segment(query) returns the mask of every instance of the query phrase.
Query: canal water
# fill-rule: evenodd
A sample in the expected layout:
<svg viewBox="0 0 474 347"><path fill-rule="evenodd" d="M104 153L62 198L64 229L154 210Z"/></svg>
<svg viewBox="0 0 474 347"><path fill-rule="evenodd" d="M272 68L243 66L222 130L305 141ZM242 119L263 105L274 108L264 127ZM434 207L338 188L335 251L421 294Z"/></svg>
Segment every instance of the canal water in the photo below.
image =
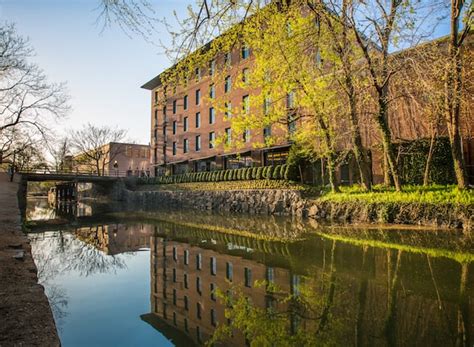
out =
<svg viewBox="0 0 474 347"><path fill-rule="evenodd" d="M284 218L178 212L114 212L109 209L86 204L61 206L54 210L42 199L28 201L27 226L40 281L44 286L50 302L63 346L184 346L201 345L211 341L216 345L231 346L259 345L290 346L320 345L365 346L472 346L474 342L474 239L459 232L434 230L361 229L325 226Z"/></svg>

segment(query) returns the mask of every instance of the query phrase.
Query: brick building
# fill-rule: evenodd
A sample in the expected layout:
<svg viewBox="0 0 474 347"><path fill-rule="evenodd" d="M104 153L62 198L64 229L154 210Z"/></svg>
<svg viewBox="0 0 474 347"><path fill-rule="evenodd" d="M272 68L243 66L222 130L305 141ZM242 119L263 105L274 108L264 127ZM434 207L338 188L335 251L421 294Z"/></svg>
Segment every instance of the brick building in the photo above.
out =
<svg viewBox="0 0 474 347"><path fill-rule="evenodd" d="M150 146L146 145L127 143L119 143L111 142L96 150L101 153L101 158L99 161L99 170L101 175L134 176L150 176ZM97 173L97 164L95 160L82 153L74 155L72 167L72 171Z"/></svg>
<svg viewBox="0 0 474 347"><path fill-rule="evenodd" d="M274 126L241 134L233 134L227 111L217 110L209 103L209 99L221 98L230 109L237 107L245 108L249 98L256 90L249 90L243 87L235 88L232 83L236 78L245 78L252 66L252 50L244 46L236 46L233 50L219 54L205 66L196 69L189 74L186 83L167 90L161 82L162 73L146 83L141 87L151 91L151 166L154 174L206 171L250 166L275 165L285 163L291 143L284 134L291 131L296 124L288 123L286 129ZM416 90L409 93L415 95L420 99L406 98L397 99L397 106L390 111L389 120L394 142L403 143L420 139L428 139L431 135L431 129L425 116L418 106L423 103L423 91ZM364 144L370 152L373 182L378 183L383 182L383 156L381 150L380 135L368 108L360 116L359 121ZM462 114L463 141L465 160L470 178L474 183L474 121L471 110L472 98L468 98ZM357 169L354 161L349 161L339 167L337 175L341 183L352 183L357 180ZM223 144L213 144L215 139L222 136L233 139L237 136L244 140L238 149L226 150ZM308 176L315 184L322 181L314 177L325 171L323 161L318 167L312 167ZM277 133L279 140L270 147L255 146L255 143L263 144L267 135ZM441 51L447 50L446 40L440 39L425 44L425 48L435 44ZM213 77L218 69L227 69L225 80L217 83ZM397 59L404 57L411 60L411 49L407 49L404 54L397 53L393 55ZM349 137L340 140L339 148L350 148ZM442 116L438 136L447 136ZM348 124L341 118L340 128L347 134ZM292 109L292 98L288 94L285 108ZM472 51L472 36L465 45ZM472 90L472 84L468 84L466 91Z"/></svg>

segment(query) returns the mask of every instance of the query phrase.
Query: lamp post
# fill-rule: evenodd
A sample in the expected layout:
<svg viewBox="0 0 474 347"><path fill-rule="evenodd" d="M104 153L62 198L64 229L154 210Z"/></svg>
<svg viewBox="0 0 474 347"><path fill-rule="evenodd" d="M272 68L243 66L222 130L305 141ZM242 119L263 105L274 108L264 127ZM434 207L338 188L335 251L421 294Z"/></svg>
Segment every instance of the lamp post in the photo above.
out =
<svg viewBox="0 0 474 347"><path fill-rule="evenodd" d="M113 165L113 166L115 170L116 176L118 176L118 163L116 159Z"/></svg>

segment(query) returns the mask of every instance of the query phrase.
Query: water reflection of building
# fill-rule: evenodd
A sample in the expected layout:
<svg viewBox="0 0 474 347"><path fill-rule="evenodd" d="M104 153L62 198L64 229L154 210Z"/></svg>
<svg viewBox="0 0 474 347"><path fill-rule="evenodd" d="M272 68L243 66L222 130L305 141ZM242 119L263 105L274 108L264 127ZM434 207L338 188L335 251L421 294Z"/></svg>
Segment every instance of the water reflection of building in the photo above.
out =
<svg viewBox="0 0 474 347"><path fill-rule="evenodd" d="M138 251L145 248L149 248L150 240L153 230L152 225L136 224L131 225L125 224L116 223L112 224L96 225L76 229L75 234L81 240L92 245L106 254L113 255L128 252Z"/></svg>
<svg viewBox="0 0 474 347"><path fill-rule="evenodd" d="M270 242L181 227L162 225L157 227L158 237L151 237L151 313L156 319L155 326L161 330L174 328L175 336L180 332L199 345L209 338L218 324L227 323L224 313L225 307L213 294L213 289L218 288L224 292L233 284L241 288L243 294L250 299L255 307L270 308L287 315L288 335L300 328L308 334L317 334L323 343L366 345L464 345L473 339L474 327L471 318L474 312L473 292L474 274L472 262L460 263L453 259L397 249L356 245L341 241L319 238L294 243ZM281 290L280 299L288 294L307 295L308 291L314 294L313 298L304 297L304 301L312 303L311 310L289 310L291 304L280 302L270 295L265 286L255 287L254 280L272 280ZM244 336L237 331L225 345L247 345Z"/></svg>
<svg viewBox="0 0 474 347"><path fill-rule="evenodd" d="M151 305L153 313L189 336L195 343L200 344L210 338L217 324L225 322L224 305L216 296L216 289L226 292L234 284L240 288L245 296L251 297L254 304L260 307L273 305L275 301L268 294L264 286L255 286L254 280L271 280L285 292L290 292L291 283L298 283L298 276L292 276L288 269L270 266L234 255L220 253L213 249L207 249L182 242L169 240L159 237L153 237L151 244ZM245 340L243 335L236 332L232 340L228 341L227 345L245 345Z"/></svg>

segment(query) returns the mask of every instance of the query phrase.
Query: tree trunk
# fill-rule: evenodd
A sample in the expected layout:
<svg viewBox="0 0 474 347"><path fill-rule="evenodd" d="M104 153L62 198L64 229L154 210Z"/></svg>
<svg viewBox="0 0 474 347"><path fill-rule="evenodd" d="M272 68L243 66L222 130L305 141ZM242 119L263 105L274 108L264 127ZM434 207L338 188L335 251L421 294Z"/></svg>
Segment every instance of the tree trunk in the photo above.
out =
<svg viewBox="0 0 474 347"><path fill-rule="evenodd" d="M433 154L434 148L436 141L436 139L437 131L435 127L432 132L432 135L430 141L430 145L428 154L425 166L423 182L423 186L428 186L429 182L429 178L430 170Z"/></svg>
<svg viewBox="0 0 474 347"><path fill-rule="evenodd" d="M371 190L372 186L370 171L369 166L369 162L367 152L363 146L362 141L360 130L357 119L357 116L355 108L355 100L350 100L350 111L351 131L353 147L354 156L358 166L360 177L362 187L366 190ZM352 97L349 98L352 99Z"/></svg>
<svg viewBox="0 0 474 347"><path fill-rule="evenodd" d="M445 115L450 142L455 172L458 188L463 189L467 188L467 175L463 158L460 127L459 123L462 85L462 72L461 43L459 40L459 22L465 1L463 0L451 0L451 29L449 45L449 61L447 65L447 69L445 79Z"/></svg>
<svg viewBox="0 0 474 347"><path fill-rule="evenodd" d="M328 170L329 182L331 187L331 191L336 193L340 193L339 185L336 178L336 169L334 161L333 155L329 155L327 159L328 164L327 166Z"/></svg>
<svg viewBox="0 0 474 347"><path fill-rule="evenodd" d="M382 134L382 142L385 156L388 164L384 171L390 171L396 191L401 191L401 187L399 175L399 171L397 165L395 157L391 135L388 123L388 113L386 99L387 99L386 92L382 92L382 94L379 98L379 115L375 118L378 124Z"/></svg>

